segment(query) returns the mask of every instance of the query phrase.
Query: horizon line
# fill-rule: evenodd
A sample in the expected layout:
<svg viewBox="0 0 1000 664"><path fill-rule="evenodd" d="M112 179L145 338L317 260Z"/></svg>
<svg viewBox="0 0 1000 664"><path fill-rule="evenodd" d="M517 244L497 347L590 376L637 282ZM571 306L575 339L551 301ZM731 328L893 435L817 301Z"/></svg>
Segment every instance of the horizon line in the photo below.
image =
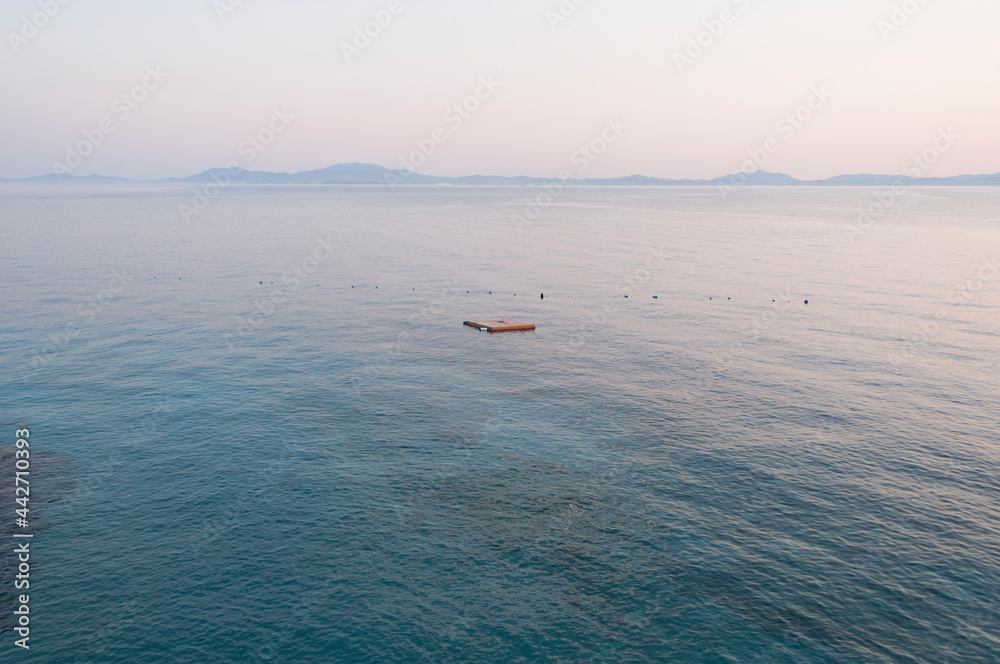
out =
<svg viewBox="0 0 1000 664"><path fill-rule="evenodd" d="M187 175L155 178L142 178L94 173L83 175L55 172L23 177L3 177L0 181L6 183L56 179L61 184L64 177L76 180L96 179L124 180L139 183L161 183L171 181L182 181L225 171L232 175L240 174L282 176L294 177L327 171L341 167L379 168L383 174L395 174L401 178L422 178L441 180L459 180L475 178L514 180L535 180L541 182L557 182L612 181L634 179L642 179L668 183L687 182L721 184L730 179L735 186L738 179L766 176L784 178L803 184L818 183L828 183L832 180L847 178L877 178L881 180L952 180L966 178L997 178L1000 185L1000 173L963 173L955 175L927 176L921 175L866 173L844 173L820 179L802 179L786 173L758 169L753 171L739 171L711 178L697 177L668 177L648 176L641 173L602 177L572 177L566 170L556 176L504 175L477 173L462 175L433 175L405 169L392 169L376 163L366 162L340 162L325 167L291 171L250 170L238 165L215 167ZM358 184L373 184L370 182L358 182ZM350 182L330 184L352 184ZM393 184L387 180L384 184Z"/></svg>

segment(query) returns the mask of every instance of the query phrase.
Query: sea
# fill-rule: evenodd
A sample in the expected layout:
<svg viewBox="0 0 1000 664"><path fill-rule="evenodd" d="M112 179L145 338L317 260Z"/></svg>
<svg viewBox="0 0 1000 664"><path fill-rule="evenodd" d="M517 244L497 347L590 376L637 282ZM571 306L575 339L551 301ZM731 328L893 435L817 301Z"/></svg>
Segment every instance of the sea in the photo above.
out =
<svg viewBox="0 0 1000 664"><path fill-rule="evenodd" d="M1000 190L984 188L785 187L606 187L234 186L58 186L0 185L0 335L3 563L0 661L54 664L453 662L666 662L682 664L997 664L1000 654ZM15 522L15 441L19 429L30 430L30 510L26 525ZM16 590L12 534L31 534L30 591ZM534 323L534 332L489 334L462 323L498 317ZM15 646L18 596L30 592L30 650Z"/></svg>

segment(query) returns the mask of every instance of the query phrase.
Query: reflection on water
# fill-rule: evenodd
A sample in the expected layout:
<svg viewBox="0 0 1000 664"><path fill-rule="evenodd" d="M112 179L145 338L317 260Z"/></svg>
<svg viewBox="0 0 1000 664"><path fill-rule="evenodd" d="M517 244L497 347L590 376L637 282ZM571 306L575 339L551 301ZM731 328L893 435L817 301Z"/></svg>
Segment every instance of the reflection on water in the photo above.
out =
<svg viewBox="0 0 1000 664"><path fill-rule="evenodd" d="M185 188L6 189L0 215L11 235L0 251L11 278L0 307L0 369L13 376L49 334L57 334L114 269L135 275L132 283L30 377L11 382L9 418L31 428L51 463L38 462L41 521L37 625L50 650L32 657L44 662L305 661L633 661L814 663L989 662L1000 652L997 437L1000 288L986 280L971 302L954 308L947 296L1000 247L1000 229L988 221L998 194L986 189L916 190L852 245L842 230L873 192L847 188L745 189L727 203L707 189L570 189L521 235L510 224L528 189L291 187L231 188L192 226L176 214ZM238 345L225 337L329 233L338 248ZM476 316L513 317L539 325L531 334L486 335L460 325ZM652 249L666 258L637 276ZM906 345L931 320L935 334ZM130 638L107 637L125 623Z"/></svg>

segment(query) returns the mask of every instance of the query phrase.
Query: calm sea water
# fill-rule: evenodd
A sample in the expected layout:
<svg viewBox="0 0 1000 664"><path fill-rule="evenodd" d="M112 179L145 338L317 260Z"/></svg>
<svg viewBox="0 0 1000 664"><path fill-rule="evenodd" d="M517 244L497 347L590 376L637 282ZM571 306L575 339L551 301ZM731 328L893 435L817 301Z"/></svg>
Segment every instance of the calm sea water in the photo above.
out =
<svg viewBox="0 0 1000 664"><path fill-rule="evenodd" d="M177 207L192 200L190 188L58 188L0 187L0 369L4 377L0 433L7 478L15 426L32 428L32 651L13 654L25 662L366 662L991 663L1000 660L1000 379L1000 192L986 189L913 189L863 232L845 230L874 199L874 189L745 189L724 202L714 189L573 189L518 231L511 220L534 189L490 188L231 187L187 224ZM537 323L535 333L491 336L460 325L475 317L512 317ZM4 660L12 653L10 555L3 556ZM5 486L5 520L15 507Z"/></svg>

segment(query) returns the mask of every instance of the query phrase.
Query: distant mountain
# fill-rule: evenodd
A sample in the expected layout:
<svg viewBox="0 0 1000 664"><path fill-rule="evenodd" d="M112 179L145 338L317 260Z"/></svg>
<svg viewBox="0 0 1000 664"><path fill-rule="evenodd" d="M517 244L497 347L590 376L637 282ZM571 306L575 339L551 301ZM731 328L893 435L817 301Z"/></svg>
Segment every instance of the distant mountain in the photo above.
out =
<svg viewBox="0 0 1000 664"><path fill-rule="evenodd" d="M883 175L859 174L847 175L836 176L823 181L817 182L817 184L838 185L843 186L874 185L878 186L885 185L890 185L894 182L900 181L898 177Z"/></svg>
<svg viewBox="0 0 1000 664"><path fill-rule="evenodd" d="M3 179L1 183L78 184L150 184L154 183L199 185L212 183L249 185L272 184L304 185L425 185L484 186L540 186L554 182L556 178L490 176L478 175L447 177L423 175L405 170L391 170L375 164L351 163L335 165L322 169L292 173L279 173L233 169L213 169L191 176L151 181L94 175L78 176L52 174L20 179ZM910 186L1000 186L1000 173L989 175L968 175L940 178L914 178L898 176L863 174L837 176L826 180L802 181L786 174L757 171L752 173L729 175L709 180L699 179L663 179L637 175L615 178L596 179L592 178L566 180L563 184L581 186L890 186L895 183Z"/></svg>
<svg viewBox="0 0 1000 664"><path fill-rule="evenodd" d="M166 183L201 184L225 182L231 184L297 184L301 185L332 184L375 184L386 185L388 177L402 177L404 180L412 174L400 176L401 172L391 171L381 166L370 164L353 163L336 165L322 169L292 173L254 172L240 168L230 169L213 169L194 175L183 178L172 178L158 181Z"/></svg>
<svg viewBox="0 0 1000 664"><path fill-rule="evenodd" d="M901 176L871 175L867 174L849 175L843 175L808 184L815 184L845 186L886 186L897 183L909 186L996 186L1000 185L1000 173L991 175L967 175L939 178L916 178Z"/></svg>

